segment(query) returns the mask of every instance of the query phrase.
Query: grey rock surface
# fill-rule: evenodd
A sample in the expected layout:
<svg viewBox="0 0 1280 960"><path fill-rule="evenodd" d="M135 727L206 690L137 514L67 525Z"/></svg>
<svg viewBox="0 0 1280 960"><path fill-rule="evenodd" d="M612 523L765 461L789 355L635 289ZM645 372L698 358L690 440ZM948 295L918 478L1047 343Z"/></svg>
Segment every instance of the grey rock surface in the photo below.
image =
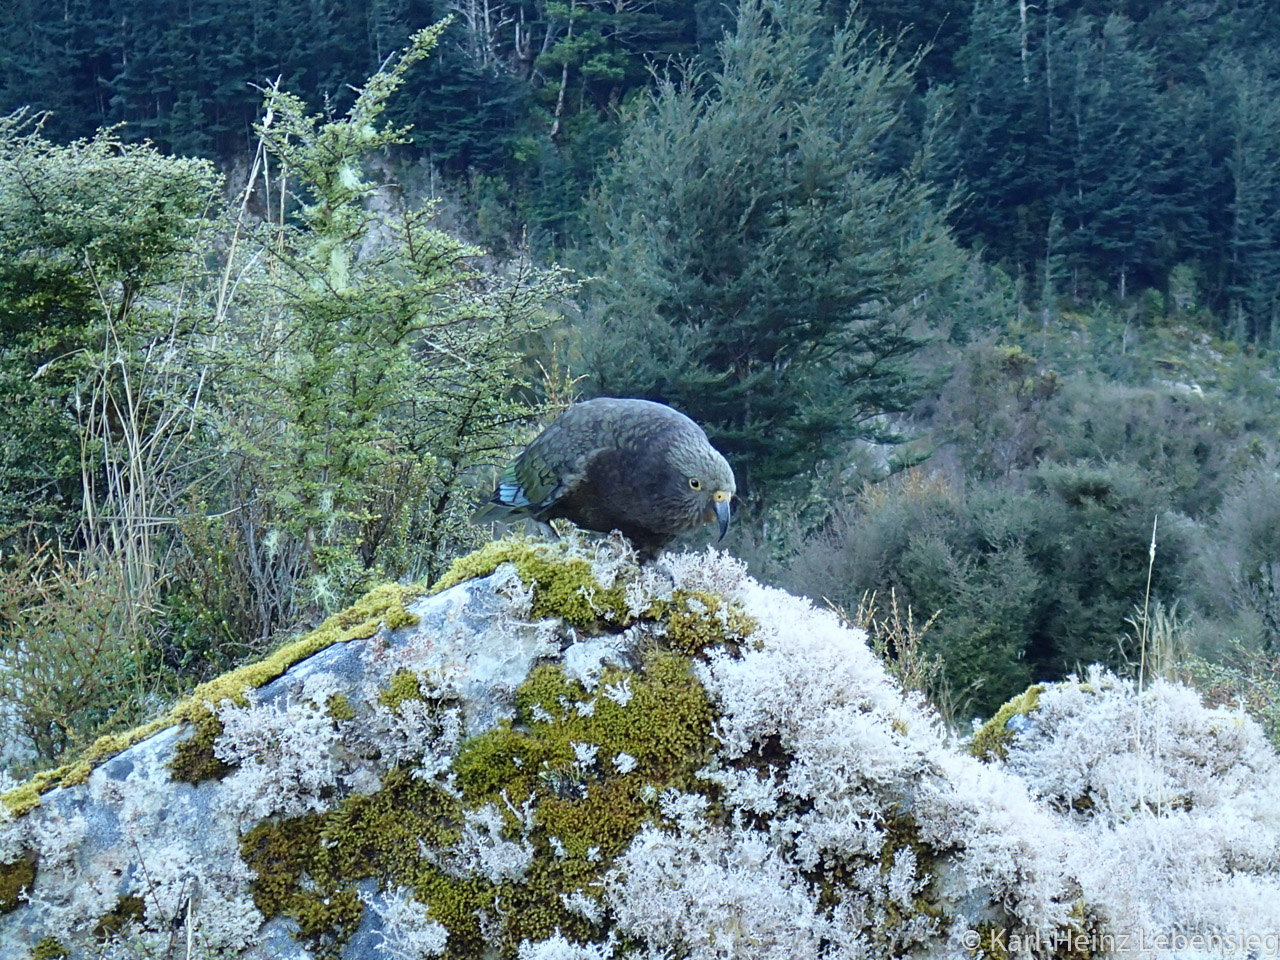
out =
<svg viewBox="0 0 1280 960"><path fill-rule="evenodd" d="M224 721L235 726L246 741L225 758L242 762L227 778L193 784L171 780L169 765L178 744L194 734L188 725L168 728L98 766L83 786L56 788L42 796L40 806L23 817L0 823L0 864L34 853L38 858L36 881L22 907L0 916L0 960L27 960L41 938L52 937L86 955L96 955L93 926L130 897L141 900L147 928L169 931L193 914L206 945L241 951L246 958L308 955L289 935L289 923L277 919L265 925L247 889L253 874L239 856L239 835L260 818L323 809L352 792L372 792L390 763L419 758L435 750L448 754L462 736L483 731L511 713L512 694L535 660L558 651L552 626L513 620L524 588L508 567L482 580L471 581L410 605L418 624L333 645L300 662L274 681L248 693L248 708L225 706ZM377 705L377 693L401 668L438 681L435 691L452 705L444 724L422 717L418 726ZM338 694L360 705L360 727L337 736L325 705ZM349 956L368 956L379 914L369 909L362 929L351 942Z"/></svg>

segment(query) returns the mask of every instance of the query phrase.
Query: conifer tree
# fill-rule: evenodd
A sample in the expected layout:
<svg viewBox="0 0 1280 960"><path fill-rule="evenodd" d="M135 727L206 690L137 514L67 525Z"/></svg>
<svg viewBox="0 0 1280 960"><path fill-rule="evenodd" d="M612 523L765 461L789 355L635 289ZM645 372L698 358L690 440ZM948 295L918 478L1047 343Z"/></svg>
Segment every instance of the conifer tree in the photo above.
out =
<svg viewBox="0 0 1280 960"><path fill-rule="evenodd" d="M513 398L517 384L512 375L524 339L548 323L545 302L568 288L561 274L519 266L500 278L486 278L469 262L482 252L434 228L434 200L411 205L369 176L364 163L371 152L404 140L408 131L384 121L385 104L411 66L426 56L444 29L443 23L415 34L406 53L363 85L346 115L332 120L309 114L302 99L281 92L271 95L261 133L274 178L286 177L297 214L247 238L246 259L228 270L243 276L235 301L218 311L226 323L221 347L229 373L222 381L227 416L216 428L243 466L242 478L230 493L257 513L255 538L273 537L275 554L296 557L296 574L319 608L341 605L370 581L405 573L436 574L457 542L480 535L469 524L468 471L504 453L513 426L528 410Z"/></svg>
<svg viewBox="0 0 1280 960"><path fill-rule="evenodd" d="M719 45L716 71L662 77L655 94L639 107L593 206L594 234L603 275L582 349L589 388L604 394L642 396L669 402L703 423L748 485L761 489L839 455L841 443L855 437L887 437L881 414L906 409L918 386L907 368L932 296L953 267L953 248L939 208L915 166L885 170L878 152L900 117L917 59L896 63L894 46L849 22L829 34L814 2L778 4L748 0L739 9L735 32Z"/></svg>

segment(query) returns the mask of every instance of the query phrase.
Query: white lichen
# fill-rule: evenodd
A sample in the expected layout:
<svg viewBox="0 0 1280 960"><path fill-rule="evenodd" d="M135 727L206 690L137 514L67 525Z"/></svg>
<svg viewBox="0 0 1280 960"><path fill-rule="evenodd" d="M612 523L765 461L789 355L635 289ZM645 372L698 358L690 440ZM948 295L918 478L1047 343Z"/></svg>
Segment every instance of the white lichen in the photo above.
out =
<svg viewBox="0 0 1280 960"><path fill-rule="evenodd" d="M390 960L417 960L442 954L447 947L448 929L431 918L428 908L414 898L411 889L397 887L381 895L361 894L362 901L378 918L380 939L374 948Z"/></svg>
<svg viewBox="0 0 1280 960"><path fill-rule="evenodd" d="M495 883L523 878L533 861L534 848L526 836L514 841L505 837L506 826L502 813L494 804L490 803L466 812L461 838L442 861L443 868L452 876L461 877L480 875ZM530 820L524 824L526 834L532 825Z"/></svg>
<svg viewBox="0 0 1280 960"><path fill-rule="evenodd" d="M633 694L629 677L624 677L618 683L605 685L602 691L605 697L622 707L626 707L631 701Z"/></svg>
<svg viewBox="0 0 1280 960"><path fill-rule="evenodd" d="M598 944L577 944L569 941L557 932L551 939L537 942L522 941L518 948L517 960L612 960L615 955L612 943Z"/></svg>
<svg viewBox="0 0 1280 960"><path fill-rule="evenodd" d="M218 706L217 714L224 727L213 748L218 759L236 768L224 781L227 803L240 811L245 822L252 823L270 816L293 816L312 811L322 811L330 807L334 788L344 765L335 748L341 737L323 705L324 697L318 702L311 698L283 703L239 706L228 699Z"/></svg>
<svg viewBox="0 0 1280 960"><path fill-rule="evenodd" d="M604 916L603 908L598 898L589 896L580 890L575 890L570 894L561 894L560 899L565 909L585 919L595 925L600 924Z"/></svg>

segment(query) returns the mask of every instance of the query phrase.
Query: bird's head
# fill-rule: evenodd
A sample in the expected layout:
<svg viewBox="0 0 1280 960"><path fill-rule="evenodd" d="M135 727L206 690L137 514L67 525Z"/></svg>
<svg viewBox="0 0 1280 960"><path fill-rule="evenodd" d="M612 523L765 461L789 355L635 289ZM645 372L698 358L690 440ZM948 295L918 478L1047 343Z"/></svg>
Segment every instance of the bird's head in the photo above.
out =
<svg viewBox="0 0 1280 960"><path fill-rule="evenodd" d="M671 482L679 488L678 494L690 527L711 522L717 523L721 540L729 527L731 502L736 489L733 471L725 459L703 436L700 443L674 444L668 453L668 464L671 474Z"/></svg>

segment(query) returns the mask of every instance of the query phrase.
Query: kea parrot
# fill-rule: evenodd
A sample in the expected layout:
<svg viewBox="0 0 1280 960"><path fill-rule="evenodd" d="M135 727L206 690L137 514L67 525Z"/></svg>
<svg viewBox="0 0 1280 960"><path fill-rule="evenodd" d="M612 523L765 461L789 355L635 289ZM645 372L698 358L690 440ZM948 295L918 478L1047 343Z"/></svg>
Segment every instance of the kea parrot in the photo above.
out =
<svg viewBox="0 0 1280 960"><path fill-rule="evenodd" d="M647 400L603 398L576 403L563 412L506 467L490 500L480 507L472 519L478 523L529 518L541 522L563 517L583 529L604 533L617 529L630 540L642 560L651 559L676 536L710 522L717 522L721 540L727 531L735 485L733 470L694 421L669 406Z"/></svg>

